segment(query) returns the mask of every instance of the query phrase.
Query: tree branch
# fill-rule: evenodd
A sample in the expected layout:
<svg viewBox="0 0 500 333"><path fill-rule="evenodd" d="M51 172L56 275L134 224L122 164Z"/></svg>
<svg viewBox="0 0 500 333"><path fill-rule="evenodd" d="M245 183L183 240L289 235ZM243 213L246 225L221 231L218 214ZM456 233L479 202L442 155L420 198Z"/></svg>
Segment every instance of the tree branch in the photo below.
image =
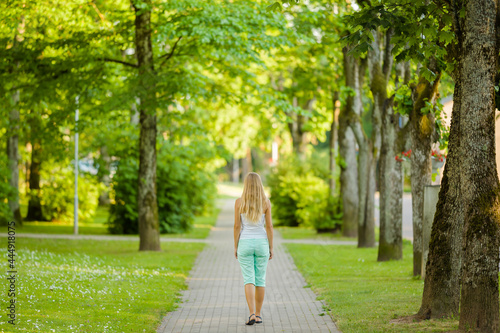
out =
<svg viewBox="0 0 500 333"><path fill-rule="evenodd" d="M107 58L99 58L97 59L103 61L108 62L112 62L117 63L131 67L138 68L140 67L136 64L130 63L123 61L115 59Z"/></svg>
<svg viewBox="0 0 500 333"><path fill-rule="evenodd" d="M159 57L158 59L165 58L161 64L162 65L172 57L179 42L183 37L181 35L174 44L172 48L171 52L170 52Z"/></svg>

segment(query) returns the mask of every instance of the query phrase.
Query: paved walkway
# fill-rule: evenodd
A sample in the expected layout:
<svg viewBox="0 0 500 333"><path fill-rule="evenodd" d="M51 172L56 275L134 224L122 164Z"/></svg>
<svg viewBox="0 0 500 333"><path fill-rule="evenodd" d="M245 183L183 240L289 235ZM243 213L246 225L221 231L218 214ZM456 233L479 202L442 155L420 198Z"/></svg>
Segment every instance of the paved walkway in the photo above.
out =
<svg viewBox="0 0 500 333"><path fill-rule="evenodd" d="M310 288L304 288L306 282L298 271L289 253L285 251L281 237L278 232L274 231L274 257L269 261L266 276L266 293L262 313L263 323L250 326L244 325L248 315L241 272L238 261L234 256L233 226L234 222L234 199L222 200L222 208L216 224L207 239L208 244L197 258L187 281L189 289L182 291L182 300L177 310L166 315L157 331L161 333L195 332L214 333L258 331L266 332L340 332L328 314L324 312L322 301L316 300L316 296Z"/></svg>

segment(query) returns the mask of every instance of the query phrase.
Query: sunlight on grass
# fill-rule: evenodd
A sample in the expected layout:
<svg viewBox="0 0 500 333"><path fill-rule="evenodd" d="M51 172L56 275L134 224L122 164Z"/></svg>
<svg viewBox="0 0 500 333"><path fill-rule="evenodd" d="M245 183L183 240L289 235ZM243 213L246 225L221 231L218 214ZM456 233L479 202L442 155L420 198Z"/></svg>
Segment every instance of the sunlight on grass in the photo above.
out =
<svg viewBox="0 0 500 333"><path fill-rule="evenodd" d="M414 314L418 311L422 297L423 281L412 277L412 247L410 241L404 241L404 259L400 261L377 262L377 248L359 249L354 246L334 245L286 244L285 245L306 281L325 303L330 310L329 312L341 331L345 333L352 332L417 332L430 331L437 332L455 330L458 326L458 320L432 320L419 323L399 324L390 324L391 319Z"/></svg>
<svg viewBox="0 0 500 333"><path fill-rule="evenodd" d="M155 332L166 312L174 310L178 305L179 291L186 288L185 280L198 254L205 245L201 243L162 243L162 252L139 252L137 241L111 241L26 239L18 238L16 242L16 264L18 272L16 314L16 332ZM0 322L3 332L14 332L5 329L9 327L6 322ZM0 245L6 248L6 236L3 232ZM1 307L5 308L8 300L4 296Z"/></svg>

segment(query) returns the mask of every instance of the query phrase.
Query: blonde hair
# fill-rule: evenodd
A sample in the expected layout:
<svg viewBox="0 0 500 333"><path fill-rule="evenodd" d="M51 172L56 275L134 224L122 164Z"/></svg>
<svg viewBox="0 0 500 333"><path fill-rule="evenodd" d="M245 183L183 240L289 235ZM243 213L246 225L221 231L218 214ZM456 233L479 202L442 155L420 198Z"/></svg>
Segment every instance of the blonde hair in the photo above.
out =
<svg viewBox="0 0 500 333"><path fill-rule="evenodd" d="M241 198L240 208L239 210L240 214L244 214L249 221L253 223L258 223L264 213L265 208L267 205L267 199L260 176L254 172L249 172L246 176L244 180L244 187L243 192Z"/></svg>

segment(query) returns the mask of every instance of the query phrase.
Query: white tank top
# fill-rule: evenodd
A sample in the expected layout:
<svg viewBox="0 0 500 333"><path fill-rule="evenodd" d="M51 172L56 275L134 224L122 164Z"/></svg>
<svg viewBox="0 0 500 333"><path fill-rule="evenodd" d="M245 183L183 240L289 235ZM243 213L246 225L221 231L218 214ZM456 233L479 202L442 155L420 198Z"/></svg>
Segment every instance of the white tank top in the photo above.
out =
<svg viewBox="0 0 500 333"><path fill-rule="evenodd" d="M242 228L240 232L240 239L254 239L267 238L267 233L265 227L265 214L262 214L262 218L257 223L253 223L245 218L245 214L240 214L242 223Z"/></svg>

